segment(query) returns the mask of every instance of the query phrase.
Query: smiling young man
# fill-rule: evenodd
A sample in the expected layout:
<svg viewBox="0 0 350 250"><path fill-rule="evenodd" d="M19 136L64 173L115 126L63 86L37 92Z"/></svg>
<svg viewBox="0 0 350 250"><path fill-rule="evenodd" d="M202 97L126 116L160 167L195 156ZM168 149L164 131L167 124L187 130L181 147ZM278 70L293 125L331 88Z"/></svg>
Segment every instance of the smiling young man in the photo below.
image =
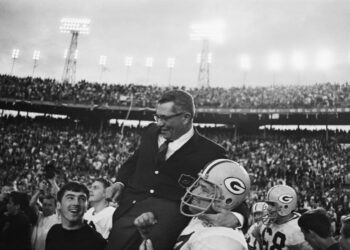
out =
<svg viewBox="0 0 350 250"><path fill-rule="evenodd" d="M75 250L79 249L83 250L103 250L106 244L106 242L100 234L83 222L83 216L87 208L87 203L89 195L89 191L85 185L77 182L69 182L61 188L57 195L58 204L57 208L60 213L62 224L57 224L51 227L46 238L46 250Z"/></svg>
<svg viewBox="0 0 350 250"><path fill-rule="evenodd" d="M195 180L198 174L207 163L220 158L226 158L226 152L222 147L199 134L193 127L193 121L195 114L195 109L193 97L188 92L180 90L173 90L163 94L158 101L154 116L155 122L148 126L145 130L139 147L129 159L123 164L118 173L117 182L112 187L119 197L119 206L113 216L113 226L108 239L107 250L118 250L137 249L142 240L136 228L133 223L136 217L145 212L153 211L158 219L157 225L153 227L150 233L150 237L156 249L171 249L176 242L176 238L187 224L189 219L181 214L179 210L181 199L185 192L185 188L181 187L178 182L180 176Z"/></svg>

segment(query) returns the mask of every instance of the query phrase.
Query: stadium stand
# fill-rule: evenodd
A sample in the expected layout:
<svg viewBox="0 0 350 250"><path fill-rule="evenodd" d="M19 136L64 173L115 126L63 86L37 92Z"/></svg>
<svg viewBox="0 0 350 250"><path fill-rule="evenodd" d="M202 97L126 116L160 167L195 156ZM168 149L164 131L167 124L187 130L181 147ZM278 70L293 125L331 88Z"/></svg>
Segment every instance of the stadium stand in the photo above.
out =
<svg viewBox="0 0 350 250"><path fill-rule="evenodd" d="M243 130L238 133L229 126L210 128L197 128L200 132L223 146L229 153L230 158L242 164L251 174L253 187L248 204L263 200L268 189L277 184L285 183L295 188L299 197L299 210L321 207L325 208L333 218L334 227L338 233L341 223L341 217L350 213L350 189L346 177L350 170L350 133L343 131L307 131L302 130L290 131L279 131L268 129L247 133ZM82 119L68 115L67 119L57 119L47 116L41 116L34 118L19 116L14 117L2 114L0 118L0 187L12 187L31 196L38 188L39 184L45 177L45 165L54 162L57 182L59 186L70 181L79 181L88 185L96 178L101 177L114 180L120 166L137 147L142 131L142 127L123 127L123 133L120 124L112 125L92 126L91 122L100 121L93 116ZM74 85L60 83L53 79L26 78L4 75L0 75L0 99L44 102L52 103L46 109L48 113L65 104L116 106L125 109L132 103L134 107L153 108L157 99L166 88L154 86L91 83L82 81ZM237 109L243 108L256 109L278 108L295 109L314 109L349 108L350 98L350 87L348 83L341 84L319 83L314 85L274 86L262 87L214 88L188 89L195 97L196 106L200 108ZM216 123L216 117L206 117ZM340 117L345 124L348 119ZM74 110L68 106L66 110ZM20 106L15 108L20 112ZM99 117L104 117L102 112Z"/></svg>
<svg viewBox="0 0 350 250"><path fill-rule="evenodd" d="M342 84L320 83L311 85L291 85L285 86L277 85L265 87L233 87L229 89L219 88L186 89L194 96L196 107L227 108L321 108L349 107L350 99L350 85L347 83ZM137 107L155 107L155 101L165 89L164 87L136 85L132 84L127 85L90 83L85 81L81 81L74 85L68 84L64 84L52 79L30 78L19 78L14 76L0 75L0 98L11 98L23 100L34 100L71 103L80 104L89 104L123 106L128 106L133 98L133 105Z"/></svg>

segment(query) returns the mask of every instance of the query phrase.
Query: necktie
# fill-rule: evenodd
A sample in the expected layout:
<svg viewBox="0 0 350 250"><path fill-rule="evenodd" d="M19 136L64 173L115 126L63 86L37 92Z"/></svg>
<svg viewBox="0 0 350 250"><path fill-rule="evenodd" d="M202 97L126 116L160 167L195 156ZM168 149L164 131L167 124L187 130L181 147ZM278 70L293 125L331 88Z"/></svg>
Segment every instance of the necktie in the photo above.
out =
<svg viewBox="0 0 350 250"><path fill-rule="evenodd" d="M172 140L167 140L162 144L160 145L157 156L157 164L161 164L165 162L166 160L166 154L168 149L168 145L171 141Z"/></svg>

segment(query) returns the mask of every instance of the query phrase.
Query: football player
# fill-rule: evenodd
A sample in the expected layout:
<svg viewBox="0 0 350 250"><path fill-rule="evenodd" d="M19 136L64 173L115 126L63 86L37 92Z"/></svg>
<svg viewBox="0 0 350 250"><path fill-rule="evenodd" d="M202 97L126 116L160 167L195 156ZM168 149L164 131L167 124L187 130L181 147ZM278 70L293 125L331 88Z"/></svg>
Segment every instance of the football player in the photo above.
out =
<svg viewBox="0 0 350 250"><path fill-rule="evenodd" d="M253 216L252 220L252 225L250 226L246 235L246 238L248 245L249 250L260 250L263 248L260 244L261 241L255 237L259 237L259 232L262 225L262 221L263 217L267 210L268 205L264 202L256 202L252 207L252 216Z"/></svg>
<svg viewBox="0 0 350 250"><path fill-rule="evenodd" d="M261 242L264 250L312 250L311 246L305 241L303 233L297 223L300 216L301 215L293 211L297 208L297 195L295 191L292 187L285 185L276 185L268 191L265 202L268 204L267 211L263 218L263 225L260 230Z"/></svg>
<svg viewBox="0 0 350 250"><path fill-rule="evenodd" d="M229 250L233 249L240 250L247 250L248 248L243 232L239 229L234 229L212 225L205 221L200 219L200 215L208 213L214 214L226 210L230 211L242 203L245 199L250 190L250 179L248 174L244 168L236 162L226 159L218 159L208 164L199 175L199 176L187 190L181 201L180 212L186 216L193 217L188 226L183 230L178 239L174 249L179 250L187 250L212 249ZM135 224L139 226L156 223L156 219L152 213L144 213L136 219ZM139 249L153 249L150 240L145 240Z"/></svg>

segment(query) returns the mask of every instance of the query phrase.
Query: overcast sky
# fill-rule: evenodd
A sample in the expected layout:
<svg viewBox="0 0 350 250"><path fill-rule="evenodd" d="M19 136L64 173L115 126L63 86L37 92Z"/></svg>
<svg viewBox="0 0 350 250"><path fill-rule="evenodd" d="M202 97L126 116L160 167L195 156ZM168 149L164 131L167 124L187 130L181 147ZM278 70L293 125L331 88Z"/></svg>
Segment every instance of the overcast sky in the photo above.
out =
<svg viewBox="0 0 350 250"><path fill-rule="evenodd" d="M214 20L221 20L226 23L225 40L221 43L210 43L210 51L213 57L210 72L210 82L212 86L241 86L244 78L239 62L240 56L246 53L251 59L251 68L246 75L246 85L261 85L272 84L274 74L268 68L268 56L273 52L280 53L283 64L274 77L277 84L294 84L299 81L309 83L329 81L342 83L350 79L350 0L54 0L0 0L0 73L9 73L11 69L11 53L14 48L20 49L20 55L14 66L14 74L21 76L31 75L33 65L32 56L35 49L42 51L36 75L44 77L61 78L64 62L63 55L70 42L71 35L60 33L59 29L61 17L85 17L91 19L90 34L79 36L78 42L79 56L77 66L77 79L86 79L90 81L98 81L100 76L99 59L100 55L106 55L108 70L102 76L102 80L111 83L126 82L125 56L133 56L133 63L129 72L129 81L145 85L147 76L145 61L147 56L154 57L154 64L149 76L149 82L164 85L168 84L169 72L167 66L167 58L172 57L176 58L175 66L172 75L172 80L176 85L196 86L199 66L196 62L196 57L202 46L201 41L190 41L189 36L191 23ZM306 57L305 68L299 74L290 63L293 51L302 51ZM325 50L330 52L329 67L319 69L316 64L318 53Z"/></svg>

